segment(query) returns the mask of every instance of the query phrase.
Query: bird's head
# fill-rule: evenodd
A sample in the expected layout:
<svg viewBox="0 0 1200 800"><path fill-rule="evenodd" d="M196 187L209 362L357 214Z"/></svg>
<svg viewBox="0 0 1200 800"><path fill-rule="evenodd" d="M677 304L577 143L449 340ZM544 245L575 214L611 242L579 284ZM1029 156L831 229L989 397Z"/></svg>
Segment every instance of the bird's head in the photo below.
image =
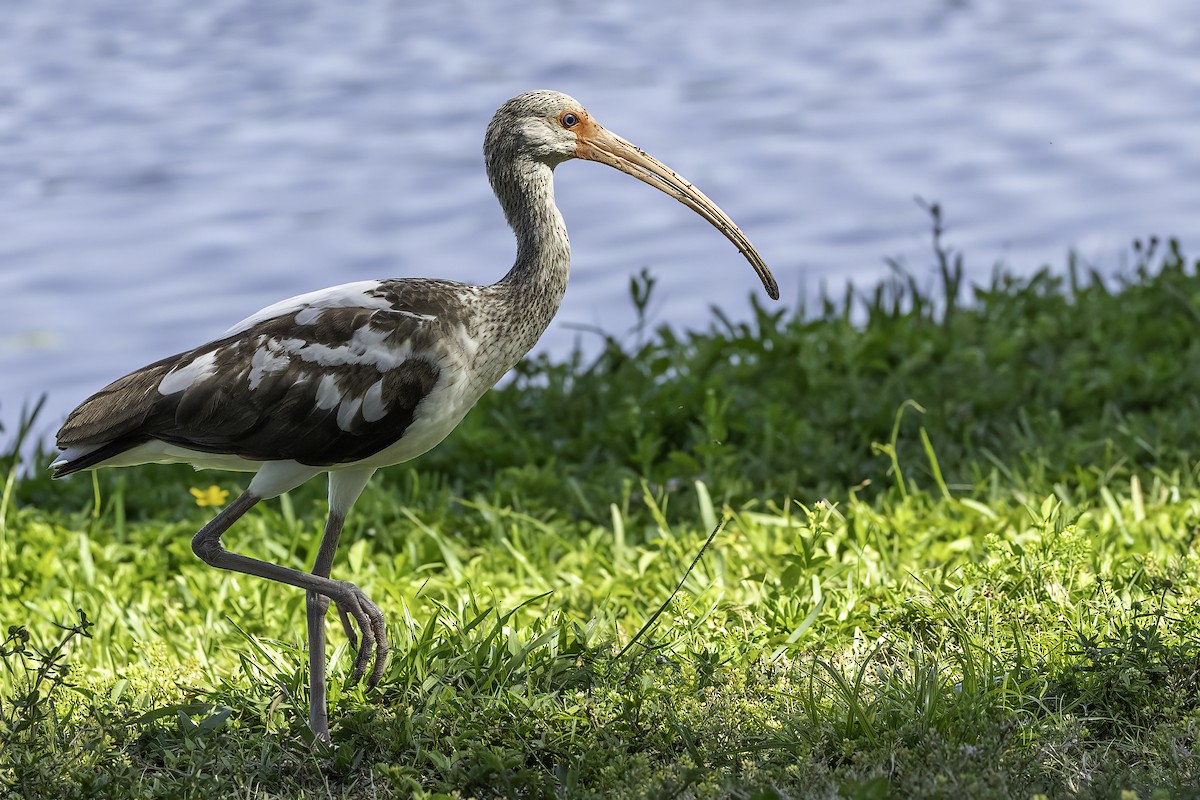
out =
<svg viewBox="0 0 1200 800"><path fill-rule="evenodd" d="M511 99L499 108L488 127L484 152L491 158L498 157L511 161L531 159L553 166L575 157L580 138L580 133L593 124L587 112L579 102L565 94L547 90L538 90L525 93Z"/></svg>
<svg viewBox="0 0 1200 800"><path fill-rule="evenodd" d="M536 90L514 97L499 108L488 127L484 150L489 174L496 175L506 167L529 161L542 163L552 168L566 160L577 158L600 162L620 170L670 195L700 215L725 235L749 261L772 299L779 299L778 286L765 263L737 225L713 202L681 176L631 143L607 130L593 119L579 102L565 94L547 90Z"/></svg>

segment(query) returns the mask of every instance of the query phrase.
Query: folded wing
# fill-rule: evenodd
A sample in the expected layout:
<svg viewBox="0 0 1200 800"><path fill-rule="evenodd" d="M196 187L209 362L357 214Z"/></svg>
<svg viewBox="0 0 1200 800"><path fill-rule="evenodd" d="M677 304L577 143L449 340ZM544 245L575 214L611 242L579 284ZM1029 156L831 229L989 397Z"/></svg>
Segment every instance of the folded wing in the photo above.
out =
<svg viewBox="0 0 1200 800"><path fill-rule="evenodd" d="M67 474L99 463L152 439L198 452L228 454L255 461L292 459L315 467L363 460L399 440L412 422L422 401L433 391L451 355L443 349L454 339L441 334L455 311L452 300L437 282L369 281L301 296L263 310L231 329L224 337L142 368L115 381L78 406L57 434L58 447L69 450L55 474Z"/></svg>

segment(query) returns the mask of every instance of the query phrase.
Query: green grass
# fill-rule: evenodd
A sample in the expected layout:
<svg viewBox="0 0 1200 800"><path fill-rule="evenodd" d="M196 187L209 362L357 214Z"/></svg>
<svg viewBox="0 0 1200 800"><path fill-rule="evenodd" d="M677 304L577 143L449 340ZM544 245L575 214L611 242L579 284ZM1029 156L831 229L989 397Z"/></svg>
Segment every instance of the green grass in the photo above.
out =
<svg viewBox="0 0 1200 800"><path fill-rule="evenodd" d="M164 467L110 471L51 484L39 466L23 472L13 454L0 461L0 655L0 797L595 797L882 798L1183 798L1200 794L1200 587L1196 538L1200 528L1200 269L1173 245L1135 244L1127 276L1106 282L1076 266L965 288L959 259L935 238L936 287L926 288L907 275L793 315L760 308L750 325L715 316L710 331L641 330L607 342L596 360L528 361L429 456L379 475L352 513L334 574L355 579L389 616L394 655L378 691L344 685L351 658L336 620L331 624L333 748L318 746L308 734L303 595L289 588L207 568L190 552L189 537L211 514L187 490L215 484L236 492L245 477ZM225 537L230 547L300 569L312 562L324 514L323 488L315 483L254 511ZM653 283L643 274L632 289L641 309Z"/></svg>

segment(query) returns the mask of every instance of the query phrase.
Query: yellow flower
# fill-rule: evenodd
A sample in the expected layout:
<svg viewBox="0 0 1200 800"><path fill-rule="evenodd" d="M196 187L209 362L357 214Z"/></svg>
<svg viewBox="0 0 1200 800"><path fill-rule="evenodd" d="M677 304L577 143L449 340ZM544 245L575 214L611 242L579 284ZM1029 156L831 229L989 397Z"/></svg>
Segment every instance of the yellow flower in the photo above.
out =
<svg viewBox="0 0 1200 800"><path fill-rule="evenodd" d="M229 493L215 485L212 485L206 489L191 488L189 491L195 498L197 505L201 507L224 505Z"/></svg>

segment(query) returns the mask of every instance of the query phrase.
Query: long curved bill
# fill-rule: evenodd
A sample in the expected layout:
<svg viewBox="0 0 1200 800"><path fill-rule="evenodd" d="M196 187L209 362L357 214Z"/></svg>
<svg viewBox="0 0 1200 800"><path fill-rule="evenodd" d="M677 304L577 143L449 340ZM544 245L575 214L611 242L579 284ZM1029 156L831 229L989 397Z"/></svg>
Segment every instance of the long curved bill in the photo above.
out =
<svg viewBox="0 0 1200 800"><path fill-rule="evenodd" d="M778 285L766 264L741 230L718 206L693 185L675 172L631 143L605 129L588 117L584 117L576 128L577 140L576 157L606 164L622 171L672 196L704 218L732 242L753 267L769 296L776 301L779 297Z"/></svg>

